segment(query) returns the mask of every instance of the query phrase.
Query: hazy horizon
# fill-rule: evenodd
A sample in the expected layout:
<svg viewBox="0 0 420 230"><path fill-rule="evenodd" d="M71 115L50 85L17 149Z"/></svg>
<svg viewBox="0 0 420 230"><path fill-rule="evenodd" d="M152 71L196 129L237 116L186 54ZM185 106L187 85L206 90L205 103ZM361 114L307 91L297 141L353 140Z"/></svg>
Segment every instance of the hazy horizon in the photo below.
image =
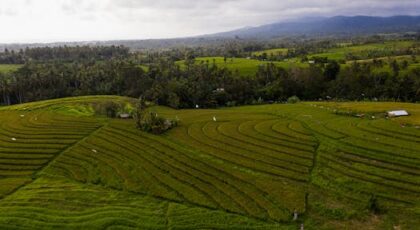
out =
<svg viewBox="0 0 420 230"><path fill-rule="evenodd" d="M117 1L103 0L4 0L0 8L0 25L3 29L0 38L0 43L35 43L128 40L156 39L186 37L227 31L250 26L255 26L307 17L329 17L341 15L348 16L362 15L371 16L418 15L420 7L420 2L415 0L396 1L392 0L358 0L350 2L325 0L314 2L306 0L293 1L289 0L280 2L273 0L206 0L202 1L182 0L177 2L161 0L121 0Z"/></svg>

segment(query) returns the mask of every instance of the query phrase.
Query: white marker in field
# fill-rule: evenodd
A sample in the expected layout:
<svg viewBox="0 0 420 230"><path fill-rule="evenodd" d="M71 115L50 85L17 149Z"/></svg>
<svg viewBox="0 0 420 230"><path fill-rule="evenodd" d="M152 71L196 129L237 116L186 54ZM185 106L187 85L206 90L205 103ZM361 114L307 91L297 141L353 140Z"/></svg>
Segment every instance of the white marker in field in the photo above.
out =
<svg viewBox="0 0 420 230"><path fill-rule="evenodd" d="M217 122L217 120L215 116L213 117L213 121Z"/></svg>
<svg viewBox="0 0 420 230"><path fill-rule="evenodd" d="M97 153L97 150L96 149L92 149L92 152Z"/></svg>
<svg viewBox="0 0 420 230"><path fill-rule="evenodd" d="M16 141L18 139L14 138L11 138L12 141Z"/></svg>

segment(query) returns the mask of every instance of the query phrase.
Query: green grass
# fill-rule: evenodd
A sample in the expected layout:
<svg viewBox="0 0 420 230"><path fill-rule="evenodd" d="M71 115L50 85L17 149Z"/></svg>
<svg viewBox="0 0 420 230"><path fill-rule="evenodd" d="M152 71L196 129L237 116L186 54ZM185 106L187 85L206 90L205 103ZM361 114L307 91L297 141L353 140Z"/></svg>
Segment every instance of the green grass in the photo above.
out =
<svg viewBox="0 0 420 230"><path fill-rule="evenodd" d="M400 109L407 110L410 114L410 116L392 119L401 123L406 123L414 125L420 125L420 104L406 103L382 102L342 102L338 103L334 102L315 102L310 104L338 110L351 112L356 113L362 113L379 114L383 116L387 111L398 110L402 110Z"/></svg>
<svg viewBox="0 0 420 230"><path fill-rule="evenodd" d="M104 229L108 228L129 229L169 229L184 229L213 228L217 222L218 228L259 229L280 228L277 223L267 223L237 215L224 213L220 211L186 205L138 194L129 193L121 191L115 191L97 186L91 186L60 179L44 177L36 181L1 201L0 210L0 226L4 228L57 229ZM185 217L192 218L197 221L189 222ZM1 220L8 220L14 222L5 222Z"/></svg>
<svg viewBox="0 0 420 230"><path fill-rule="evenodd" d="M326 57L333 60L345 60L348 53L351 53L356 56L365 54L368 51L385 51L401 49L409 48L415 43L412 41L392 41L388 42L380 43L375 43L363 45L349 45L338 48L329 49L322 53L312 54L308 57L315 57L313 56L322 57Z"/></svg>
<svg viewBox="0 0 420 230"><path fill-rule="evenodd" d="M276 49L272 49L260 51L254 52L253 51L252 55L259 56L263 55L265 52L268 56L273 55L280 55L278 54L286 55L288 53L288 49L286 48L278 48Z"/></svg>
<svg viewBox="0 0 420 230"><path fill-rule="evenodd" d="M21 67L23 65L13 64L0 64L0 73L7 73L15 71Z"/></svg>
<svg viewBox="0 0 420 230"><path fill-rule="evenodd" d="M420 142L419 117L420 105L404 103L340 103L308 102L291 105L286 104L250 106L212 110L174 110L164 107L152 107L160 116L180 119L179 126L160 136L153 135L136 130L133 120L109 119L92 112L92 108L107 101L112 101L129 105L135 103L134 99L109 96L91 96L44 101L0 108L0 228L13 229L140 229L297 229L302 221L307 229L392 229L395 225L408 230L418 225L420 182ZM413 115L404 118L386 119L379 114L392 109L406 109ZM371 215L366 207L372 195L376 196L383 212L378 215ZM346 115L360 112L372 115L362 119ZM291 221L294 209L302 214L297 222Z"/></svg>
<svg viewBox="0 0 420 230"><path fill-rule="evenodd" d="M360 63L367 62L372 62L373 58L367 58L367 52L385 52L384 56L375 59L382 60L385 62L383 67L376 67L371 70L374 72L393 72L387 63L391 60L396 60L400 63L405 60L408 61L409 66L407 70L401 70L403 71L407 71L411 69L419 67L419 63L413 63L411 57L407 55L403 56L390 56L386 53L395 50L411 48L416 44L412 41L389 41L391 42L379 43L375 43L363 45L342 44L342 47L328 49L321 53L317 53L308 55L309 58L316 57L326 57L332 60L346 60L346 55L350 53L361 58L362 59L356 61ZM240 58L227 58L226 63L223 57L200 57L195 59L195 63L207 63L210 65L214 63L219 67L228 69L233 72L237 72L239 76L255 76L259 66L264 66L269 63L272 63L279 67L287 69L294 67L305 68L310 65L307 63L302 63L299 58L291 58L284 61L278 61L274 62L262 61L254 59ZM273 49L254 52L253 55L261 55L266 52L268 55L281 53L285 54L288 50L284 48L280 48L276 49ZM354 61L348 61L341 66L344 67L348 66ZM184 61L176 62L183 68L185 68Z"/></svg>
<svg viewBox="0 0 420 230"><path fill-rule="evenodd" d="M149 66L147 65L140 65L138 66L146 72L150 71L149 70Z"/></svg>
<svg viewBox="0 0 420 230"><path fill-rule="evenodd" d="M341 47L327 49L323 52L319 53L314 53L307 56L310 58L315 57L326 57L332 60L345 60L347 54L351 53L357 56L366 54L367 51L387 51L403 49L411 48L415 43L412 41L390 41L382 43L374 43L362 45L354 45L350 43L343 43L338 45ZM259 56L265 53L269 56L272 55L287 54L288 50L287 48L279 48L273 49L259 51L251 53L254 55Z"/></svg>
<svg viewBox="0 0 420 230"><path fill-rule="evenodd" d="M65 98L42 101L38 102L34 102L6 107L0 107L0 111L2 110L25 111L37 111L41 110L50 111L63 115L84 116L105 115L104 107L105 103L112 102L120 105L120 109L126 111L124 112L129 112L133 110L133 104L135 104L135 99L131 98L116 96L81 96L79 97Z"/></svg>
<svg viewBox="0 0 420 230"><path fill-rule="evenodd" d="M239 58L228 58L225 64L223 57L205 57L203 58L196 58L195 61L197 63L204 63L208 62L210 65L214 63L219 67L228 69L234 72L238 72L239 76L255 76L259 66L264 66L269 63L273 63L277 66L282 67L287 69L293 67L304 67L308 65L298 62L293 61L295 60L280 62L273 62L261 61L253 59ZM178 64L183 68L185 68L184 61L179 61Z"/></svg>

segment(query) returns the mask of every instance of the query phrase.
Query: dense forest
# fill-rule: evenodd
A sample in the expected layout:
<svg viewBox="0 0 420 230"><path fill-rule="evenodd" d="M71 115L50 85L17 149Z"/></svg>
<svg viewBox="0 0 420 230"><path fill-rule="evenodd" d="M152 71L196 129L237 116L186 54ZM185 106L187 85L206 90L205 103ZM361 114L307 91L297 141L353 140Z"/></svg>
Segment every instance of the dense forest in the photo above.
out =
<svg viewBox="0 0 420 230"><path fill-rule="evenodd" d="M62 46L58 47L39 47L33 48L19 49L18 51L5 49L4 52L0 53L0 64L23 64L29 62L49 62L53 61L60 62L70 62L75 60L84 61L95 61L108 60L112 58L121 58L126 57L129 53L129 49L125 47L121 46L100 46L96 47L86 46L77 46L73 47L67 46Z"/></svg>
<svg viewBox="0 0 420 230"><path fill-rule="evenodd" d="M134 97L142 96L161 105L166 105L176 108L209 107L230 106L248 104L284 102L291 96L296 96L303 100L363 100L420 101L420 68L408 69L406 61L374 59L370 62L359 63L355 61L345 67L336 61L325 58L314 58L315 62L307 68L294 67L287 69L275 66L268 59L264 65L259 66L255 76L241 77L236 72L209 62L195 62L197 56L222 55L232 57L248 56L251 51L265 48L251 42L227 43L222 49L200 48L181 48L154 52L131 52L123 46L99 47L90 47L86 46L74 47L34 48L0 53L0 64L24 64L20 69L9 73L0 73L0 104L6 105L62 97L86 95L120 95ZM331 41L320 40L306 43L300 47L293 43L291 55L304 59L309 51L320 50L337 46ZM398 54L412 55L415 62L417 49L400 49ZM386 66L393 71L374 71L373 68ZM186 61L184 68L174 62L180 60Z"/></svg>

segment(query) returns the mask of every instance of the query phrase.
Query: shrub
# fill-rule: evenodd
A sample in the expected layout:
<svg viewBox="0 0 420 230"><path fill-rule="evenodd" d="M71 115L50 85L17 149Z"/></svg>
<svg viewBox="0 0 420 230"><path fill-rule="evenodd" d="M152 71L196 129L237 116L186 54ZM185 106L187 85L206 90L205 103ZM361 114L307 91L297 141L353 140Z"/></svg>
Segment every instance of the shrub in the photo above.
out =
<svg viewBox="0 0 420 230"><path fill-rule="evenodd" d="M381 212L378 200L376 196L374 195L372 195L369 200L368 203L368 207L369 211L370 211L375 214L379 214Z"/></svg>
<svg viewBox="0 0 420 230"><path fill-rule="evenodd" d="M237 105L237 102L235 101L228 101L226 104L227 107L233 107Z"/></svg>
<svg viewBox="0 0 420 230"><path fill-rule="evenodd" d="M144 99L140 97L139 102L139 103L137 107L136 117L136 122L137 128L143 131L155 134L161 134L169 130L178 125L178 122L173 120L166 119L158 116L156 112L151 112L147 115L146 110L147 107Z"/></svg>
<svg viewBox="0 0 420 230"><path fill-rule="evenodd" d="M289 104L295 104L300 102L300 99L296 96L291 96L293 97L289 97L287 101Z"/></svg>
<svg viewBox="0 0 420 230"><path fill-rule="evenodd" d="M110 118L115 118L120 117L121 114L128 114L130 118L134 117L136 109L133 107L131 103L118 102L114 101L105 101L107 102L99 103L93 103L91 107L92 112L88 111L76 111L76 112L84 114L94 113L97 115L102 115L106 116Z"/></svg>
<svg viewBox="0 0 420 230"><path fill-rule="evenodd" d="M255 105L260 105L264 103L264 100L260 97L259 96L258 100L255 100L251 103Z"/></svg>
<svg viewBox="0 0 420 230"><path fill-rule="evenodd" d="M137 128L138 128L143 131L155 134L161 134L173 128L174 127L176 127L178 122L160 117L154 112L150 112L150 114L145 116L145 115L141 116L141 120L137 120ZM139 117L136 118L139 119Z"/></svg>
<svg viewBox="0 0 420 230"><path fill-rule="evenodd" d="M107 117L113 118L117 117L118 111L120 110L120 106L119 104L112 101L110 101L104 104L104 106L105 112Z"/></svg>

